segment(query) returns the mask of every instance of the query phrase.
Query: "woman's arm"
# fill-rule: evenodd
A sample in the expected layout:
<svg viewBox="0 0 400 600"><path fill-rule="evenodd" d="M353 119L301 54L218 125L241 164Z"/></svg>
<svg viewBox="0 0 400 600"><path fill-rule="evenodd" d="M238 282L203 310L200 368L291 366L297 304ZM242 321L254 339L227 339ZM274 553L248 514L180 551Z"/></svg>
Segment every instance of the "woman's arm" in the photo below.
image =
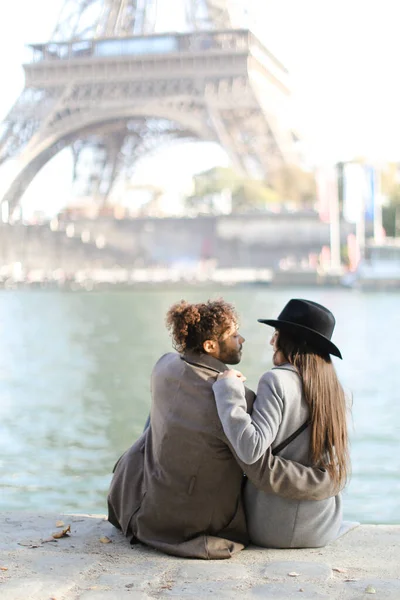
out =
<svg viewBox="0 0 400 600"><path fill-rule="evenodd" d="M249 465L255 463L266 451L272 443L276 436L282 419L283 407L283 392L277 375L271 371L264 374L259 383L256 398L251 416L246 412L245 392L243 382L237 377L232 376L219 379L213 384L213 388L219 417L226 435L240 460Z"/></svg>

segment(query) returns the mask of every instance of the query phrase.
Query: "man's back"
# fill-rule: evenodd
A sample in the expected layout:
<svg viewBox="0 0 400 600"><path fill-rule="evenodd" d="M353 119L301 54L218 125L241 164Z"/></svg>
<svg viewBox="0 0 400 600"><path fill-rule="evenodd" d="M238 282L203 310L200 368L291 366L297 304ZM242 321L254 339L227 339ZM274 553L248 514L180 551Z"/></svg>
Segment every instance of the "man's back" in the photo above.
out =
<svg viewBox="0 0 400 600"><path fill-rule="evenodd" d="M187 353L184 358L174 352L163 356L155 365L152 375L152 394L151 425L144 437L143 452L138 451L138 461L143 460L143 481L138 482L138 494L136 511L129 524L128 531L141 541L172 554L205 558L225 558L242 547L247 541L247 537L241 500L242 471L228 446L219 420L211 387L217 372L224 369L225 365L216 359L205 354ZM127 451L130 455L126 462L123 456L117 466L109 499L113 506L113 496L120 494L120 485L129 485L130 479L126 477L126 467L132 468L132 451ZM255 397L249 390L249 403Z"/></svg>

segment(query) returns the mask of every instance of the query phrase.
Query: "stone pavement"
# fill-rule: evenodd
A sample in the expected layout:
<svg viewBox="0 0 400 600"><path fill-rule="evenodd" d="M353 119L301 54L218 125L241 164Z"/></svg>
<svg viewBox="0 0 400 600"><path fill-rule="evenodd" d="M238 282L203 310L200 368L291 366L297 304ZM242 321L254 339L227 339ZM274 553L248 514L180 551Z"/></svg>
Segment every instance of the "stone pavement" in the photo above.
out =
<svg viewBox="0 0 400 600"><path fill-rule="evenodd" d="M16 513L0 513L0 600L142 600L249 599L303 600L326 599L360 600L375 599L400 600L400 526L384 526L364 525L352 530L327 548L300 550L274 550L251 547L229 560L211 561L181 559L164 555L139 544L131 547L126 539L101 516ZM62 534L69 524L71 529L67 536L54 540L52 533Z"/></svg>

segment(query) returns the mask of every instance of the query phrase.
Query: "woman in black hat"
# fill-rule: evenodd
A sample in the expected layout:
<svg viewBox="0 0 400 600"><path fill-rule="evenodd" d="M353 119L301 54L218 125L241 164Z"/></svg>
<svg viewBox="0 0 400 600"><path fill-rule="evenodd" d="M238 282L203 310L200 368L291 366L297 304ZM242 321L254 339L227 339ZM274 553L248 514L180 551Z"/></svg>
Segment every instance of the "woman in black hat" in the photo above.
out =
<svg viewBox="0 0 400 600"><path fill-rule="evenodd" d="M337 496L321 501L299 501L261 492L248 480L245 489L245 504L250 537L253 543L267 547L291 548L324 546L350 527L343 525L340 491L346 483L350 467L348 449L347 415L345 395L336 374L330 355L341 357L341 353L331 340L335 322L332 312L318 303L292 298L276 319L259 319L259 322L275 327L275 332L271 340L274 367L261 377L252 413L247 415L242 373L232 369L220 374L213 387L220 419L226 434L239 458L246 464L257 462L271 445L275 453L308 466L318 466L329 471L338 491Z"/></svg>

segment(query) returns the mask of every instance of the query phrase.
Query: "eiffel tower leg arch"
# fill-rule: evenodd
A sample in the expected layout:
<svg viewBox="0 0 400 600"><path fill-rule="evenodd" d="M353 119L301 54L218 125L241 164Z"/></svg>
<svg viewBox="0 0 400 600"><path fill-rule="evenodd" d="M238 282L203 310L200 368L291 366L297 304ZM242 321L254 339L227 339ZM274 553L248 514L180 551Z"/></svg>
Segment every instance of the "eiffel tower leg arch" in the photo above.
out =
<svg viewBox="0 0 400 600"><path fill-rule="evenodd" d="M208 121L206 108L204 104L181 100L179 103L165 102L158 102L152 107L150 103L112 111L84 111L64 117L49 131L39 131L15 161L13 170L2 191L2 202L7 201L11 210L19 204L22 196L36 175L55 155L75 142L93 134L109 135L125 126L127 137L129 133L129 123L138 118L141 125L141 140L146 126L146 120L155 121L164 120L176 125L172 136L203 141L219 141L213 128ZM145 153L146 147L140 152Z"/></svg>

